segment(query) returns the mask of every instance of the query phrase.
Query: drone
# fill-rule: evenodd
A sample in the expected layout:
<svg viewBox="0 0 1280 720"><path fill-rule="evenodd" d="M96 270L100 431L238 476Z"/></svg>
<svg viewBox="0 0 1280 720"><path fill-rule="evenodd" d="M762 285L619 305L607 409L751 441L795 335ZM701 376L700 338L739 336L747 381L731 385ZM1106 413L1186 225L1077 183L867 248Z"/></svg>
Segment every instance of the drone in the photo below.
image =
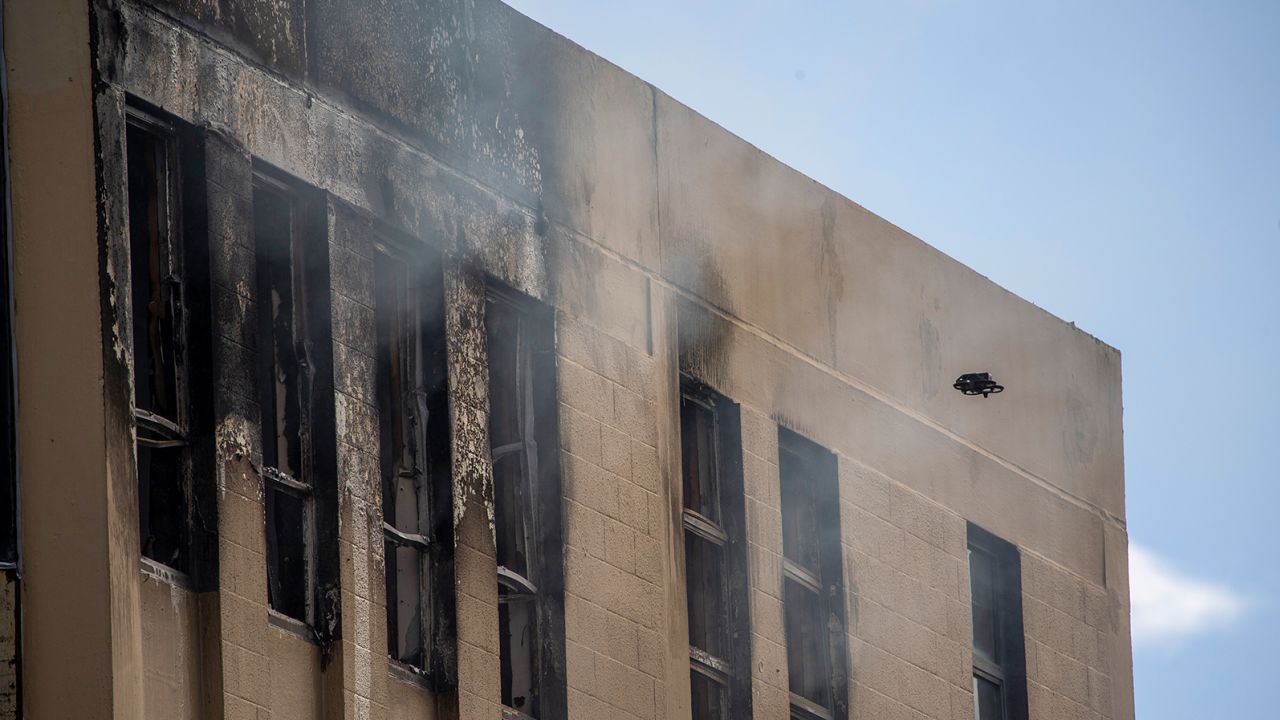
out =
<svg viewBox="0 0 1280 720"><path fill-rule="evenodd" d="M1004 386L999 384L992 378L990 373L983 372L979 373L970 373L962 374L952 386L966 396L982 395L985 399L992 394L998 394L1004 390Z"/></svg>

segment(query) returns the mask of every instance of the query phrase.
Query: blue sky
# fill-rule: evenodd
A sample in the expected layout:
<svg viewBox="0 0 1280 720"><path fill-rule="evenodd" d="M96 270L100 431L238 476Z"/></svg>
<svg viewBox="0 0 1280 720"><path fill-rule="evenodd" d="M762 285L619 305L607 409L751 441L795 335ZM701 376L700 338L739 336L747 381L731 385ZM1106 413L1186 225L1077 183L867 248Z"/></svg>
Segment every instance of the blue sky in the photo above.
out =
<svg viewBox="0 0 1280 720"><path fill-rule="evenodd" d="M1279 473L1280 389L1280 2L1212 1L1011 2L915 0L840 2L512 0L515 7L654 84L776 157L844 194L1010 289L1123 351L1128 515L1134 544L1135 662L1138 716L1144 719L1278 718L1274 697L1280 644Z"/></svg>

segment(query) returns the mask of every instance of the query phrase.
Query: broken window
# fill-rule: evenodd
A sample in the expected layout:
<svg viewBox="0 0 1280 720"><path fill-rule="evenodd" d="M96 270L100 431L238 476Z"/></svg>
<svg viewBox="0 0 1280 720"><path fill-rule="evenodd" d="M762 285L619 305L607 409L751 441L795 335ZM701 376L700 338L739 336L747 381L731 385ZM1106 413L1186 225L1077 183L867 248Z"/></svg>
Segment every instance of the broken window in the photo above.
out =
<svg viewBox="0 0 1280 720"><path fill-rule="evenodd" d="M174 127L166 121L131 107L126 125L131 299L132 309L133 369L141 553L144 557L180 572L188 572L191 559L190 524L192 501L191 419L185 336L182 234L179 192L178 142Z"/></svg>
<svg viewBox="0 0 1280 720"><path fill-rule="evenodd" d="M726 399L687 378L682 383L681 422L687 605L690 648L692 717L696 720L724 720L750 716L749 658L744 511L741 474L741 450L737 407Z"/></svg>
<svg viewBox="0 0 1280 720"><path fill-rule="evenodd" d="M1021 599L1020 560L1015 547L971 523L968 527L968 553L971 587L975 713L976 720L1024 720L1028 717L1025 677L1025 662Z"/></svg>
<svg viewBox="0 0 1280 720"><path fill-rule="evenodd" d="M448 684L446 659L450 652L452 607L441 607L451 601L452 575L452 541L450 433L446 371L444 301L441 270L438 259L424 260L421 249L412 255L382 248L374 260L378 342L378 377L384 549L386 565L386 611L389 656L432 678Z"/></svg>
<svg viewBox="0 0 1280 720"><path fill-rule="evenodd" d="M556 718L564 714L562 547L560 521L559 441L554 350L554 328L550 311L511 292L491 287L486 306L490 404L490 441L493 470L498 574L501 700L513 717Z"/></svg>
<svg viewBox="0 0 1280 720"><path fill-rule="evenodd" d="M839 506L836 456L792 431L779 428L779 463L783 540L784 608L791 711L791 717L800 720L847 718L846 628L839 527Z"/></svg>
<svg viewBox="0 0 1280 720"><path fill-rule="evenodd" d="M304 241L299 228L298 203L292 188L260 172L254 178L253 198L258 294L258 390L261 413L262 468L265 484L267 567L269 607L277 613L307 624L314 623L315 551L315 494L308 461L310 439L309 392L312 371L306 339L307 305L303 269Z"/></svg>

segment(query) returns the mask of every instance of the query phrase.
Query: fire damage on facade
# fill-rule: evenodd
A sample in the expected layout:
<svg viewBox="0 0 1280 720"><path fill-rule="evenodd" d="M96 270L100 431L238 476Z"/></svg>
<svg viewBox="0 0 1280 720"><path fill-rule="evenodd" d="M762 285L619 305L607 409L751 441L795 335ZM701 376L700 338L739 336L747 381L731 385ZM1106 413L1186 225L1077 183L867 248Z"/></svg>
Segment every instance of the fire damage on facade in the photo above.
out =
<svg viewBox="0 0 1280 720"><path fill-rule="evenodd" d="M653 88L492 0L50 0L38 3L3 3L12 212L12 291L2 320L4 392L0 657L0 718L480 718L537 719L1132 719L1118 352L1002 290L867 211L788 169ZM1011 390L985 402L962 387L952 379L976 369L994 372Z"/></svg>

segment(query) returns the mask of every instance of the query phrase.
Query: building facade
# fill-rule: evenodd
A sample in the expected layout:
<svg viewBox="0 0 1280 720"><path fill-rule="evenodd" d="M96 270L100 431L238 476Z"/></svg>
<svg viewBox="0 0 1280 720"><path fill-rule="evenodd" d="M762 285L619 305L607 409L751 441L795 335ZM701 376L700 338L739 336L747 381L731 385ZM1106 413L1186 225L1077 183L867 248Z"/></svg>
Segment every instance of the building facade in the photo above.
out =
<svg viewBox="0 0 1280 720"><path fill-rule="evenodd" d="M0 717L301 720L433 718L656 719L1129 720L1133 717L1119 353L776 161L655 89L493 0L4 0L8 197L5 434L5 585L0 602ZM988 371L1009 389L993 398L962 395L951 384L969 371Z"/></svg>

